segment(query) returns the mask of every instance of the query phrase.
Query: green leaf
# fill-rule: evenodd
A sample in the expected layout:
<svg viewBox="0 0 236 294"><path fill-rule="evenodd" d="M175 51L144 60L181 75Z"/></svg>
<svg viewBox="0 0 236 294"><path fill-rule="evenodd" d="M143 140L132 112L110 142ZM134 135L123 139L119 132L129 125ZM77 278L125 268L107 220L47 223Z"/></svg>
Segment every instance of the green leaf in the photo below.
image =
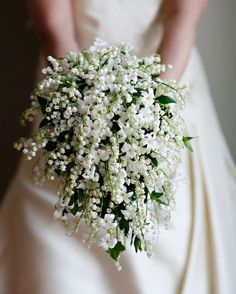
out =
<svg viewBox="0 0 236 294"><path fill-rule="evenodd" d="M155 199L156 202L163 205L168 206L168 203L165 202L160 199Z"/></svg>
<svg viewBox="0 0 236 294"><path fill-rule="evenodd" d="M129 220L127 220L123 218L122 217L119 221L119 228L122 230L124 230L125 236L128 236L129 230Z"/></svg>
<svg viewBox="0 0 236 294"><path fill-rule="evenodd" d="M150 199L155 200L160 198L164 193L162 192L157 192L153 191L150 195Z"/></svg>
<svg viewBox="0 0 236 294"><path fill-rule="evenodd" d="M112 209L112 213L115 215L115 219L117 220L119 228L124 231L125 235L127 236L129 232L129 225L130 221L125 219L124 216L121 211L125 209L125 207L124 203L120 203L120 204Z"/></svg>
<svg viewBox="0 0 236 294"><path fill-rule="evenodd" d="M155 158L151 158L151 161L154 166L157 167L158 163L157 159Z"/></svg>
<svg viewBox="0 0 236 294"><path fill-rule="evenodd" d="M120 242L117 242L115 246L113 248L109 248L107 251L107 254L108 252L111 257L116 261L117 261L120 256L120 253L124 251L125 249L124 245L119 241Z"/></svg>
<svg viewBox="0 0 236 294"><path fill-rule="evenodd" d="M108 63L109 58L106 58L104 62L102 63L100 67L102 67Z"/></svg>
<svg viewBox="0 0 236 294"><path fill-rule="evenodd" d="M38 101L41 109L41 112L44 114L46 114L46 111L47 101L48 103L47 99L43 98L44 97L37 96Z"/></svg>
<svg viewBox="0 0 236 294"><path fill-rule="evenodd" d="M136 236L134 240L134 245L136 253L139 251L142 251L141 240Z"/></svg>
<svg viewBox="0 0 236 294"><path fill-rule="evenodd" d="M147 154L146 156L150 159L153 166L157 167L158 163L157 159L152 157L151 155Z"/></svg>
<svg viewBox="0 0 236 294"><path fill-rule="evenodd" d="M106 213L110 203L111 199L110 193L107 193L102 199L102 207L101 216L104 217Z"/></svg>
<svg viewBox="0 0 236 294"><path fill-rule="evenodd" d="M156 73L151 75L153 79L154 78L159 77L160 76L159 72L158 74Z"/></svg>
<svg viewBox="0 0 236 294"><path fill-rule="evenodd" d="M165 202L160 199L161 195L162 197L164 193L162 192L157 192L153 191L150 195L150 199L155 201L160 204L164 205L168 205L169 204Z"/></svg>
<svg viewBox="0 0 236 294"><path fill-rule="evenodd" d="M77 212L82 210L82 207L79 207L77 203L75 203L73 207L73 208L70 209L70 212L74 215L76 215Z"/></svg>
<svg viewBox="0 0 236 294"><path fill-rule="evenodd" d="M166 95L162 95L156 98L159 102L159 103L163 104L176 103L175 99L174 99L171 97Z"/></svg>
<svg viewBox="0 0 236 294"><path fill-rule="evenodd" d="M49 119L48 121L45 117L43 120L41 120L39 127L40 128L44 127L45 126L49 123Z"/></svg>
<svg viewBox="0 0 236 294"><path fill-rule="evenodd" d="M144 189L146 197L149 193L148 189L145 185Z"/></svg>
<svg viewBox="0 0 236 294"><path fill-rule="evenodd" d="M136 103L137 99L141 96L137 94L133 94L132 97L132 103Z"/></svg>
<svg viewBox="0 0 236 294"><path fill-rule="evenodd" d="M83 202L86 197L86 194L84 190L82 189L76 189L75 192L77 199L78 199L81 201L79 202Z"/></svg>
<svg viewBox="0 0 236 294"><path fill-rule="evenodd" d="M72 214L75 215L76 215L76 213L83 210L83 206L80 202L80 206L79 207L78 199L80 199L80 201L83 197L84 191L81 189L75 189L74 192L75 192L70 198L70 200L68 204L70 206L74 205L72 206L74 207L69 209Z"/></svg>
<svg viewBox="0 0 236 294"><path fill-rule="evenodd" d="M72 83L72 81L68 79L64 79L62 85L64 87L71 87Z"/></svg>
<svg viewBox="0 0 236 294"><path fill-rule="evenodd" d="M193 149L191 145L190 140L191 140L195 137L183 136L182 141L183 139L184 144L186 147L187 148L192 152L193 152Z"/></svg>
<svg viewBox="0 0 236 294"><path fill-rule="evenodd" d="M75 192L70 198L68 205L71 206L71 205L76 203L78 198L78 194L76 192L75 190Z"/></svg>
<svg viewBox="0 0 236 294"><path fill-rule="evenodd" d="M143 91L143 88L135 87L136 92L137 91L136 95L140 94L138 95L140 96Z"/></svg>

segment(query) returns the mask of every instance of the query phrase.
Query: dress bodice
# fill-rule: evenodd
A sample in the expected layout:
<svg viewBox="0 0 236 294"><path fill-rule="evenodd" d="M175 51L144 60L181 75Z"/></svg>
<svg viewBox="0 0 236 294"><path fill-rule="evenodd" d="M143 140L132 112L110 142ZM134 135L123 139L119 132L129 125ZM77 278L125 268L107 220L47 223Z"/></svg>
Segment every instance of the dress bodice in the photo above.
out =
<svg viewBox="0 0 236 294"><path fill-rule="evenodd" d="M158 12L161 0L77 0L71 0L74 9L74 13L76 32L78 41L81 48L89 47L95 37L99 37L111 43L127 42L134 46L135 54L142 55L146 55L154 52L157 50L161 35L161 27L157 20L158 20Z"/></svg>

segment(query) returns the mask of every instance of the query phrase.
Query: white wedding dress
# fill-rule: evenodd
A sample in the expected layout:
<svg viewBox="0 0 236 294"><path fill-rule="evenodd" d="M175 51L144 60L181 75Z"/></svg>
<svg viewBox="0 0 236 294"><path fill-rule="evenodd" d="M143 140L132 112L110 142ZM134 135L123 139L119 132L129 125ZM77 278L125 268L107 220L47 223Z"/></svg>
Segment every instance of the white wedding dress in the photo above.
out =
<svg viewBox="0 0 236 294"><path fill-rule="evenodd" d="M0 212L0 294L96 294L116 293L127 294L150 294L154 293L163 294L236 294L236 288L236 229L236 169L219 124L198 50L194 47L182 80L190 82L191 96L184 112L189 134L197 137L193 142L194 153L183 152L183 162L180 168L186 181L181 184L176 195L176 208L172 218L173 225L170 231L162 230L153 256L149 258L144 254L137 254L129 248L120 261L124 270L117 272L113 262L103 250L95 246L89 251L81 240L81 232L75 237L66 237L63 225L53 218L54 205L57 200L55 184L51 182L41 189L32 183L32 163L22 158L19 167L9 188ZM79 45L83 48L88 47L97 35L111 43L127 41L133 45L137 55L146 55L156 51L161 37L161 26L155 20L160 3L158 0L74 0L72 2Z"/></svg>

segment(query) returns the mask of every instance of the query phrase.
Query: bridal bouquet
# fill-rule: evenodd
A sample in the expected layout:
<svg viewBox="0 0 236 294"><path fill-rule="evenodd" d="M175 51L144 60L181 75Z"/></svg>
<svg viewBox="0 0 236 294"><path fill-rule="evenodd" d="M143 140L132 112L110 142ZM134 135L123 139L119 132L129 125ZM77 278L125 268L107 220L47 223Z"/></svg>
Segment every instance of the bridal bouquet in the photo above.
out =
<svg viewBox="0 0 236 294"><path fill-rule="evenodd" d="M22 138L14 145L18 150L22 150L29 160L37 155L37 162L34 170L36 183L42 183L47 179L54 180L57 176L60 180L58 186L58 201L55 207L55 217L63 220L70 234L77 232L80 222L86 223L87 229L85 239L89 245L93 243L99 244L118 264L122 252L130 245L137 251L144 251L150 256L158 235L158 229L161 224L167 224L174 204L174 194L178 180L177 168L181 160L181 151L185 145L191 150L190 137L184 137L185 124L181 114L188 92L186 86L180 88L175 81L161 79L160 74L166 70L157 54L143 58L137 58L127 44L112 46L98 38L90 48L79 53L71 53L60 59L48 58L50 65L43 70L44 78L38 85L31 96L32 106L23 113L22 121L31 121L39 113L43 116L38 129L30 138Z"/></svg>

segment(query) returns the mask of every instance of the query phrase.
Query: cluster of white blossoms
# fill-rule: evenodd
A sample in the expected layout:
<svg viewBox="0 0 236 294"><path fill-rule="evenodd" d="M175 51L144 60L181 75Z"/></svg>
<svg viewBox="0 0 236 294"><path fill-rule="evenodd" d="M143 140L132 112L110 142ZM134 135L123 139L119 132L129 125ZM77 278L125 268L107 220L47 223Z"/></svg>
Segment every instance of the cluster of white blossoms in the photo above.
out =
<svg viewBox="0 0 236 294"><path fill-rule="evenodd" d="M44 78L33 91L31 107L25 111L22 118L31 121L37 113L41 113L43 117L38 130L29 138L22 138L16 144L16 148L23 151L29 160L37 155L38 160L35 169L35 178L38 183L58 176L60 180L57 193L59 198L55 208L55 217L63 220L70 233L75 233L82 220L87 226L87 233L85 237L88 244L96 243L102 246L114 260L119 261L121 252L130 244L134 246L136 251L144 251L150 256L157 239L159 224L167 224L174 204L174 194L177 183L177 169L181 159L181 151L184 146L191 147L189 143L190 137L184 137L185 123L180 114L185 104L188 91L187 86L179 87L174 80L162 80L159 75L166 70L166 66L161 64L160 57L156 54L149 57L139 58L134 55L131 48L126 44L112 46L97 38L90 48L79 53L70 53L62 59L48 58L50 65L43 70Z"/></svg>

